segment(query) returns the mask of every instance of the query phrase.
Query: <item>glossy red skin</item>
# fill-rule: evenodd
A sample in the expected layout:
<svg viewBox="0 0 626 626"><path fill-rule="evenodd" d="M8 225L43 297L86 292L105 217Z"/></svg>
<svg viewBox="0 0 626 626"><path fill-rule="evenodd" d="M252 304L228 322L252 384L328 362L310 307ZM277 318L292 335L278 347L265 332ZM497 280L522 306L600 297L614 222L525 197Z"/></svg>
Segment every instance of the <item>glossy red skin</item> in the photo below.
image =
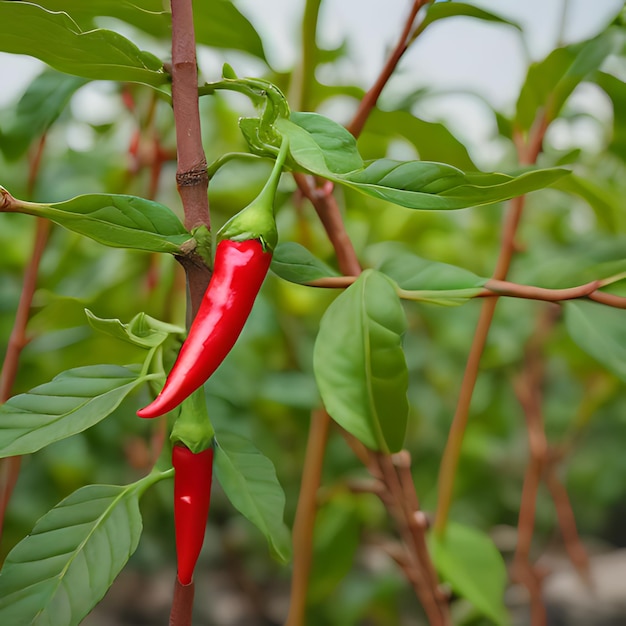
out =
<svg viewBox="0 0 626 626"><path fill-rule="evenodd" d="M192 582L194 570L203 544L208 516L211 494L213 455L213 448L209 448L199 453L195 454L185 446L174 445L172 452L172 462L175 470L174 485L174 504L178 578L182 585L187 585Z"/></svg>
<svg viewBox="0 0 626 626"><path fill-rule="evenodd" d="M217 247L213 274L187 338L159 396L150 404L136 413L142 418L151 418L161 415L173 409L198 388L211 376L233 347L245 324L270 265L272 254L263 250L260 240L235 241L222 240Z"/></svg>

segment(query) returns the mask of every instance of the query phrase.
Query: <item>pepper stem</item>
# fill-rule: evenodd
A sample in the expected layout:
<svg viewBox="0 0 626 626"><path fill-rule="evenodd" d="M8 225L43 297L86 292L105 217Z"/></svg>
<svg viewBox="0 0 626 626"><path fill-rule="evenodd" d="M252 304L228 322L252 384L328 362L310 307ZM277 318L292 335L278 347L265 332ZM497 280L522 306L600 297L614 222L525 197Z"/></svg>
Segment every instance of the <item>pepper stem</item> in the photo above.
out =
<svg viewBox="0 0 626 626"><path fill-rule="evenodd" d="M172 444L182 443L194 453L196 454L205 450L211 446L215 431L210 420L206 406L204 387L200 387L182 402L180 412L173 426L170 438Z"/></svg>
<svg viewBox="0 0 626 626"><path fill-rule="evenodd" d="M225 239L236 241L243 241L255 239L260 240L266 250L272 251L276 245L278 237L274 215L275 214L274 201L282 172L289 150L288 138L283 137L280 150L271 173L259 195L245 208L227 221L217 235L218 241Z"/></svg>

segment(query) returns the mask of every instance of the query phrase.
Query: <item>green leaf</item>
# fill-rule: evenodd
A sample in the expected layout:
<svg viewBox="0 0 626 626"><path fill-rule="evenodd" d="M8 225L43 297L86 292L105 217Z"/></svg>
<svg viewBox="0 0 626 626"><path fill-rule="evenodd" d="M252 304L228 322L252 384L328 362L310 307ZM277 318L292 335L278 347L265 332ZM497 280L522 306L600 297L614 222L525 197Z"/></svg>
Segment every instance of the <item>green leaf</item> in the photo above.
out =
<svg viewBox="0 0 626 626"><path fill-rule="evenodd" d="M67 105L72 95L87 82L85 79L60 73L51 69L47 69L32 81L14 109L9 123L3 127L0 147L7 158L13 160L18 158L24 154L34 139L39 137L47 131Z"/></svg>
<svg viewBox="0 0 626 626"><path fill-rule="evenodd" d="M410 142L418 152L420 160L446 163L465 170L477 170L476 166L471 159L465 146L443 124L421 120L407 111L384 111L375 108L368 118L364 133L372 133L387 139L393 134L401 136Z"/></svg>
<svg viewBox="0 0 626 626"><path fill-rule="evenodd" d="M368 163L365 169L340 176L333 176L332 180L351 187L368 195L412 209L433 210L450 210L483 205L507 200L548 186L569 172L562 169L548 169L527 171L517 176L512 176L499 173L466 173L454 167L440 163L417 161L404 162L387 159L380 159Z"/></svg>
<svg viewBox="0 0 626 626"><path fill-rule="evenodd" d="M408 414L407 390L409 377L400 339L407 328L404 312L394 286L384 275L373 270L365 270L359 279L333 302L323 316L314 349L314 367L316 379L325 407L334 420L372 450L396 452L403 446Z"/></svg>
<svg viewBox="0 0 626 626"><path fill-rule="evenodd" d="M233 433L222 432L218 435L214 461L216 475L226 495L235 508L239 511L263 533L267 540L272 554L282 562L287 562L291 556L291 543L289 531L283 520L285 501L284 493L278 481L272 462L266 457L249 441Z"/></svg>
<svg viewBox="0 0 626 626"><path fill-rule="evenodd" d="M130 41L114 31L99 29L84 31L65 13L49 11L35 4L2 0L0 4L0 51L29 55L37 58L59 71L91 79L137 82L155 86L168 82L168 76L163 70L162 62L150 53L140 50Z"/></svg>
<svg viewBox="0 0 626 626"><path fill-rule="evenodd" d="M177 254L181 252L180 245L192 238L175 214L167 207L156 202L128 195L100 194L89 194L76 197L67 201L52 204L34 203L15 200L9 210L28 214L49 219L68 229L108 246Z"/></svg>
<svg viewBox="0 0 626 626"><path fill-rule="evenodd" d="M419 26L418 33L422 31L428 26L438 20L458 16L472 17L478 19L486 21L500 23L515 27L516 29L521 30L521 27L515 22L471 5L460 2L452 1L454 2L438 2L431 4L425 17Z"/></svg>
<svg viewBox="0 0 626 626"><path fill-rule="evenodd" d="M126 342L148 349L161 345L171 334L185 335L184 328L160 321L142 312L136 315L128 324L124 324L118 319L107 319L99 318L89 310L85 309L89 324L96 330Z"/></svg>
<svg viewBox="0 0 626 626"><path fill-rule="evenodd" d="M482 288L488 279L480 277L465 269L452 265L424 259L404 250L394 252L381 262L377 269L394 280L401 289L413 292L410 298L441 305L451 305L462 304L480 292Z"/></svg>
<svg viewBox="0 0 626 626"><path fill-rule="evenodd" d="M529 170L515 176L498 173L464 172L456 167L440 163L420 161L397 161L389 159L380 159L364 164L357 150L355 140L345 128L317 114L305 113L292 113L290 119L277 119L276 127L280 133L289 137L290 155L296 166L314 174L355 189L361 192L408 208L431 210L457 209L503 201L547 186L569 172L562 169Z"/></svg>
<svg viewBox="0 0 626 626"><path fill-rule="evenodd" d="M36 387L26 393L15 396L0 406L0 457L28 454L36 451L52 443L86 430L112 413L136 386L147 379L129 368L113 365L95 365L68 370L58 375L50 382Z"/></svg>
<svg viewBox="0 0 626 626"><path fill-rule="evenodd" d="M68 13L83 31L96 28L95 18L101 16L112 17L125 22L155 37L166 38L171 37L171 12L164 10L164 0L117 0L113 3L109 0L91 0L87 3L82 0L38 0L37 4L51 11L62 11Z"/></svg>
<svg viewBox="0 0 626 626"><path fill-rule="evenodd" d="M429 543L435 567L444 581L450 584L456 593L470 602L479 610L497 624L504 626L511 623L503 602L503 598L507 580L506 568L502 557L489 537L476 529L451 522L447 525L443 539L431 532Z"/></svg>
<svg viewBox="0 0 626 626"><path fill-rule="evenodd" d="M315 257L311 252L301 245L294 242L286 242L278 245L274 252L271 267L272 271L285 280L299 284L305 284L315 280L328 277L339 276L338 272L331 268L322 261Z"/></svg>
<svg viewBox="0 0 626 626"><path fill-rule="evenodd" d="M136 486L89 485L78 490L59 503L38 521L29 535L14 547L7 557L0 575L0 624L41 625L62 624L66 626L78 625L105 594L115 578L136 549L142 532L142 523L138 503L138 490Z"/></svg>
<svg viewBox="0 0 626 626"><path fill-rule="evenodd" d="M595 302L577 301L571 301L564 303L566 327L574 342L583 350L598 361L622 380L626 382L626 310L609 307Z"/></svg>
<svg viewBox="0 0 626 626"><path fill-rule="evenodd" d="M518 100L515 120L517 127L523 130L529 130L535 119L537 111L544 109L547 122L551 121L557 117L564 104L578 84L597 70L609 54L615 50L619 35L616 29L608 29L593 39L553 50L544 60L534 63L530 66Z"/></svg>

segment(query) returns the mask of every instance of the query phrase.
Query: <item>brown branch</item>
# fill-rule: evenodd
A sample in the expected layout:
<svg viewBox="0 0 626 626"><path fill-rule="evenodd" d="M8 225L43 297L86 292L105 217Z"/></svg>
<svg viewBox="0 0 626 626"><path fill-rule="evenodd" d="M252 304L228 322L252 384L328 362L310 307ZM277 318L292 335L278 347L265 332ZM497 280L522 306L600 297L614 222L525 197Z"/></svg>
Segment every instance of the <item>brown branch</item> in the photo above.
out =
<svg viewBox="0 0 626 626"><path fill-rule="evenodd" d="M176 179L185 217L185 225L188 230L204 225L208 228L210 224L208 198L208 184L207 163L202 144L198 99L198 85L192 0L172 0L172 100L176 131L177 157L178 161ZM210 277L208 268L203 268L201 263L185 264L191 307L189 319L193 318L198 308Z"/></svg>
<svg viewBox="0 0 626 626"><path fill-rule="evenodd" d="M497 304L498 298L490 298L483 303L461 385L460 393L445 449L442 458L438 486L438 503L435 522L435 530L440 536L444 533L452 500L455 477L468 420L471 400L478 375L480 362ZM515 251L515 238L525 204L525 195L511 200L504 222L499 254L493 276L497 280L505 280ZM519 134L516 135L517 142L518 158L521 164L531 164L535 162L540 151L548 123L544 113L539 111L527 142L523 144L519 139Z"/></svg>
<svg viewBox="0 0 626 626"><path fill-rule="evenodd" d="M182 585L176 575L172 605L169 621L169 626L191 626L192 622L192 614L195 586L193 582L188 585Z"/></svg>
<svg viewBox="0 0 626 626"><path fill-rule="evenodd" d="M328 183L319 188L315 186L314 179L299 173L294 173L293 176L302 194L311 201L324 227L336 253L338 265L343 274L352 275L357 275L361 273L360 264L352 243L348 235L336 200L332 193L333 189L332 184Z"/></svg>
<svg viewBox="0 0 626 626"><path fill-rule="evenodd" d="M396 68L398 63L412 41L411 34L417 14L422 7L431 0L414 0L412 7L406 20L404 28L395 47L374 84L362 99L353 119L347 128L355 138L359 136L382 91Z"/></svg>
<svg viewBox="0 0 626 626"><path fill-rule="evenodd" d="M589 295L589 298L594 301L613 307L622 309L626 309L626 297L620 296L614 294L601 291L595 291Z"/></svg>
<svg viewBox="0 0 626 626"><path fill-rule="evenodd" d="M293 529L293 571L291 584L290 605L286 626L300 626L305 623L305 612L313 549L313 537L317 505L317 493L320 485L324 456L330 423L330 418L326 410L319 410L312 413L309 435L306 448L300 493Z"/></svg>

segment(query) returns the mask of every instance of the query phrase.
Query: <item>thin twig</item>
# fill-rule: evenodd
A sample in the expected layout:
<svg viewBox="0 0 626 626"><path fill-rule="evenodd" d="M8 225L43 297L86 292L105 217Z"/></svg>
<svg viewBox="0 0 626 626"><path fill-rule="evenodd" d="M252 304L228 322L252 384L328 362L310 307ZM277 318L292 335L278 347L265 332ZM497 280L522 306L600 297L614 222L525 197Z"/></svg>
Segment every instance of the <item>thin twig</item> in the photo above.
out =
<svg viewBox="0 0 626 626"><path fill-rule="evenodd" d="M375 106L381 93L397 66L401 58L412 42L411 33L414 27L414 23L419 10L431 0L414 0L413 4L405 22L405 26L395 47L374 84L362 99L352 121L346 128L356 137L359 136L371 112Z"/></svg>
<svg viewBox="0 0 626 626"><path fill-rule="evenodd" d="M435 521L435 532L442 536L445 531L453 495L454 482L468 420L471 400L478 375L480 360L485 346L497 303L498 298L490 298L483 303L462 381L461 388L447 443L441 461L438 485L438 503ZM493 277L496 280L505 280L508 272L515 249L515 238L525 204L525 195L512 199L504 221L500 249ZM538 112L527 142L523 142L516 132L516 140L518 157L521 164L531 164L535 162L541 149L548 122L543 112Z"/></svg>

